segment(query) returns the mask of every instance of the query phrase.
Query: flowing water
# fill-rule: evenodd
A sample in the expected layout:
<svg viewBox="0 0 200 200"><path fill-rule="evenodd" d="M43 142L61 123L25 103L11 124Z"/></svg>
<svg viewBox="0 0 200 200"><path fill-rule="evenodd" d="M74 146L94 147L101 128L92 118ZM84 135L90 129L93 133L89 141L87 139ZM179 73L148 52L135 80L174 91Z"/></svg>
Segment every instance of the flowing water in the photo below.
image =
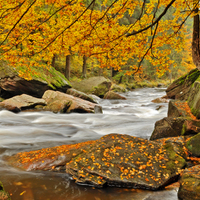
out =
<svg viewBox="0 0 200 200"><path fill-rule="evenodd" d="M92 187L76 185L67 174L51 172L24 172L6 165L2 158L6 155L11 155L21 151L28 151L65 144L70 144L84 141L97 139L106 134L113 133L127 134L144 138L149 138L153 130L155 122L167 115L167 103L156 104L150 101L165 94L164 89L154 88L147 89L139 89L123 94L128 100L106 100L98 99L99 103L103 108L103 114L56 114L48 112L22 112L17 114L7 111L0 111L0 179L3 183L6 189L12 196L12 200L102 200L177 200L177 189L167 190L154 192L143 190L116 188L109 188L97 189Z"/></svg>

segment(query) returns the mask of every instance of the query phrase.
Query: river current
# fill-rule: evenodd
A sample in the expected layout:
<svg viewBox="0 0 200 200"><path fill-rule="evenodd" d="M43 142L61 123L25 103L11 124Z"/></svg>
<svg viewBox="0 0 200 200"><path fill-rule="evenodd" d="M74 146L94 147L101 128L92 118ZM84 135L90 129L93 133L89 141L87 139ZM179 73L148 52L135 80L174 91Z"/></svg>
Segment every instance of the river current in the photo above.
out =
<svg viewBox="0 0 200 200"><path fill-rule="evenodd" d="M0 112L0 179L3 183L6 189L12 196L12 200L162 200L177 200L177 188L168 190L154 192L143 190L116 188L109 188L97 189L93 187L83 186L76 185L67 174L47 172L25 172L8 166L3 160L3 156L10 155L23 151L28 151L65 144L70 144L85 141L97 139L107 134L112 133L128 134L134 136L145 138L149 138L153 130L155 122L167 116L167 103L156 104L151 102L154 99L165 95L165 89L159 88L146 88L142 89L138 89L123 94L128 100L108 100L98 99L99 104L103 107L103 114L78 114L74 113L68 114L56 114L49 112L23 112L16 114L4 110Z"/></svg>

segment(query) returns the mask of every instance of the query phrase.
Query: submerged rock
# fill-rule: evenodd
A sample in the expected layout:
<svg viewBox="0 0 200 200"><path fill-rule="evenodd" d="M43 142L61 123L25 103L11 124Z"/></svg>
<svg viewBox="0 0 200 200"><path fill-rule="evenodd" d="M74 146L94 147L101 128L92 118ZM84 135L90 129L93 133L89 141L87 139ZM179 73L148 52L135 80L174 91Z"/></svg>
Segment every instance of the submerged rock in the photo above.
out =
<svg viewBox="0 0 200 200"><path fill-rule="evenodd" d="M178 192L178 196L180 200L199 200L200 198L200 165L199 165L192 167L184 170L184 171L181 177L180 182L180 187Z"/></svg>
<svg viewBox="0 0 200 200"><path fill-rule="evenodd" d="M23 69L13 68L15 67L10 66L5 62L1 61L0 64L0 97L5 98L10 98L17 95L26 94L36 97L41 98L45 91L50 89L57 90L64 92L69 88L71 88L71 84L69 82L61 73L57 71L52 67L44 68L35 66L31 67L31 70L33 70L33 74L31 76L30 80L24 80L26 79L20 77L19 74L21 69L23 72Z"/></svg>
<svg viewBox="0 0 200 200"><path fill-rule="evenodd" d="M46 105L46 104L45 100L37 98L24 94L20 95L13 97L9 99L4 100L3 102L0 102L0 108L15 112L21 112L19 111L24 110L28 109L33 108L38 105L42 105L42 106Z"/></svg>
<svg viewBox="0 0 200 200"><path fill-rule="evenodd" d="M0 200L11 200L10 195L6 192L5 191L2 183L0 181Z"/></svg>
<svg viewBox="0 0 200 200"><path fill-rule="evenodd" d="M72 83L73 88L75 88L75 89L88 94L93 94L102 98L103 98L106 93L110 90L112 84L110 80L105 78L101 76L97 76L99 77L93 77L83 80L79 82L76 82Z"/></svg>
<svg viewBox="0 0 200 200"><path fill-rule="evenodd" d="M42 98L46 101L47 105L47 106L43 108L43 110L50 111L57 113L59 112L62 113L78 112L81 113L102 113L102 108L98 104L92 103L88 101L82 99L57 91L56 91L49 90L45 92Z"/></svg>

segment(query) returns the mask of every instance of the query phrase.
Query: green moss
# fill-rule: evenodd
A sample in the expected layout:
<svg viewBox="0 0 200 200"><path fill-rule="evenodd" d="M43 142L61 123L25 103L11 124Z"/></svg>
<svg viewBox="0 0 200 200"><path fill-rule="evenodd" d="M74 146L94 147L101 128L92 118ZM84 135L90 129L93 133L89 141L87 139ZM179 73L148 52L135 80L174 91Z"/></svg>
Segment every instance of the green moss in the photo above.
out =
<svg viewBox="0 0 200 200"><path fill-rule="evenodd" d="M186 163L185 159L177 154L174 150L174 148L172 144L170 143L166 143L168 144L164 145L164 148L167 149L169 160L170 161L166 163L168 164L166 165L168 169L171 169L171 171L177 171L178 167L180 169L184 167L186 164ZM179 163L177 165L175 162L175 161Z"/></svg>
<svg viewBox="0 0 200 200"><path fill-rule="evenodd" d="M192 153L192 155L196 156L200 156L200 133L198 133L198 134L192 137L186 144L187 149Z"/></svg>
<svg viewBox="0 0 200 200"><path fill-rule="evenodd" d="M0 181L0 199L5 200L11 200L11 199L8 193L6 192L5 191L2 183Z"/></svg>
<svg viewBox="0 0 200 200"><path fill-rule="evenodd" d="M186 125L184 123L181 131L181 134L182 136L185 135L186 129Z"/></svg>

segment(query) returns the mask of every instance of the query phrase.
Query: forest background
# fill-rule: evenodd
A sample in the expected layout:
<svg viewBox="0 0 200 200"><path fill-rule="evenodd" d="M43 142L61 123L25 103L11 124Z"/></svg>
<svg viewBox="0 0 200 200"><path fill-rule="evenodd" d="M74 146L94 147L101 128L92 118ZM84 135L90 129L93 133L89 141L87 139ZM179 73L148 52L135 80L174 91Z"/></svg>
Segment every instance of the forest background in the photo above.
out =
<svg viewBox="0 0 200 200"><path fill-rule="evenodd" d="M129 0L104 0L106 1L96 0L91 1L85 0L71 0L67 1L55 0L10 0L6 1L0 0L0 53L1 62L5 62L10 65L18 69L20 76L28 80L45 70L49 70L51 66L62 72L70 81L78 81L86 77L102 75L109 78L118 83L127 82L143 83L139 85L144 85L148 83L165 81L170 82L186 73L197 66L193 65L192 56L192 38L194 10L199 4L198 1L192 0L139 0L135 1Z"/></svg>

